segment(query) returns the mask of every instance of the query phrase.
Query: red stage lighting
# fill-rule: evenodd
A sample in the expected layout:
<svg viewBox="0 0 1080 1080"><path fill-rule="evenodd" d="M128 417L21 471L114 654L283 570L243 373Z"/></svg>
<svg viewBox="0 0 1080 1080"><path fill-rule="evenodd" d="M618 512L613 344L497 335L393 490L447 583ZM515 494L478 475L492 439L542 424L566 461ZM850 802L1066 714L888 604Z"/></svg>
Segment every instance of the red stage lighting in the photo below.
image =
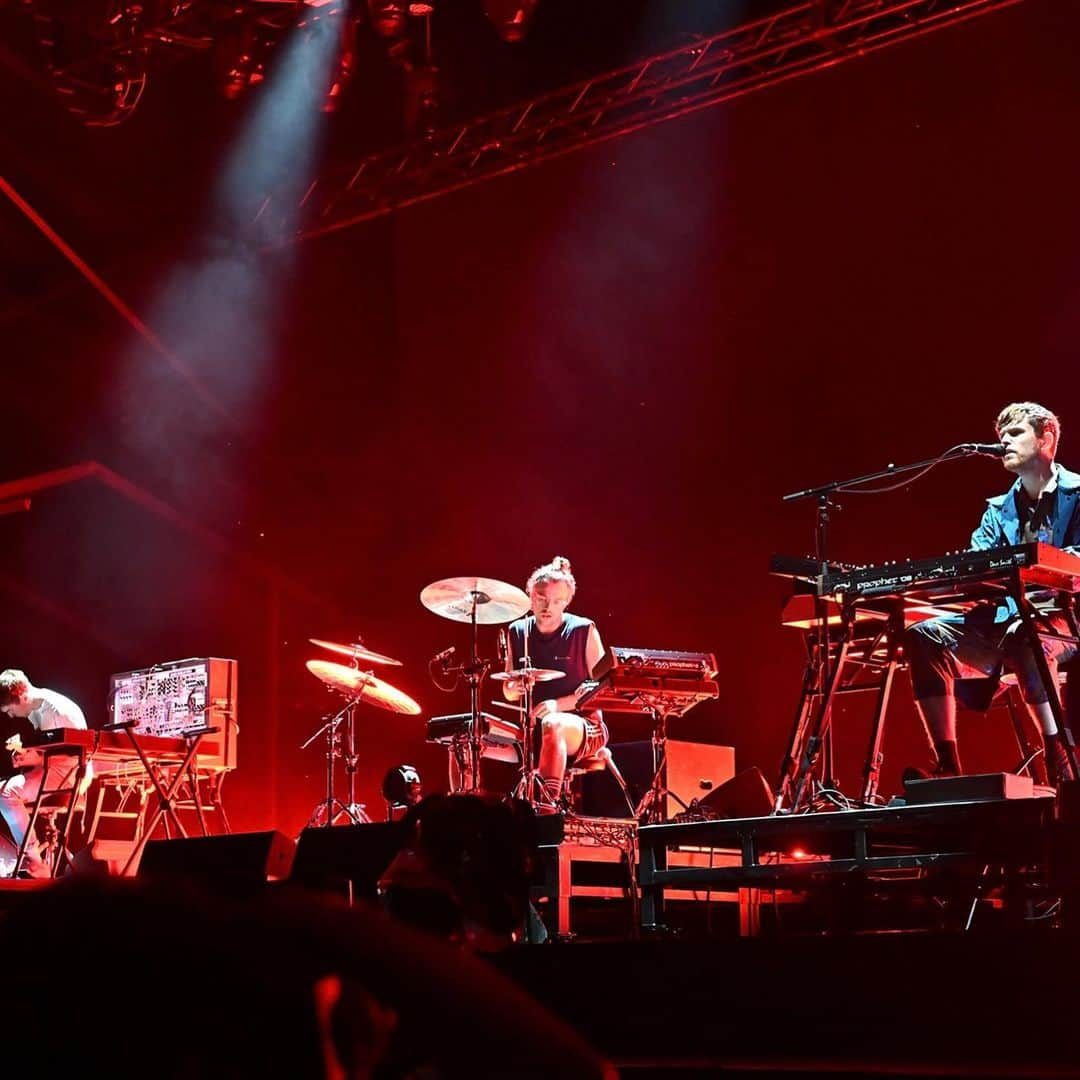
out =
<svg viewBox="0 0 1080 1080"><path fill-rule="evenodd" d="M325 94L322 111L326 113L336 112L340 106L343 92L352 80L355 73L356 63L356 47L357 21L354 17L343 21L341 45L334 75Z"/></svg>
<svg viewBox="0 0 1080 1080"><path fill-rule="evenodd" d="M31 507L31 499L25 498L17 498L0 501L0 516L16 513L29 511Z"/></svg>
<svg viewBox="0 0 1080 1080"><path fill-rule="evenodd" d="M230 100L237 100L252 86L262 82L265 77L265 62L273 44L264 28L253 21L240 26L216 41L221 90L224 96Z"/></svg>
<svg viewBox="0 0 1080 1080"><path fill-rule="evenodd" d="M375 33L384 38L396 38L405 34L407 18L407 3L403 0L367 0L368 15L372 27Z"/></svg>
<svg viewBox="0 0 1080 1080"><path fill-rule="evenodd" d="M486 14L502 40L509 43L517 43L524 39L527 33L536 9L539 5L539 0L484 0L483 6Z"/></svg>

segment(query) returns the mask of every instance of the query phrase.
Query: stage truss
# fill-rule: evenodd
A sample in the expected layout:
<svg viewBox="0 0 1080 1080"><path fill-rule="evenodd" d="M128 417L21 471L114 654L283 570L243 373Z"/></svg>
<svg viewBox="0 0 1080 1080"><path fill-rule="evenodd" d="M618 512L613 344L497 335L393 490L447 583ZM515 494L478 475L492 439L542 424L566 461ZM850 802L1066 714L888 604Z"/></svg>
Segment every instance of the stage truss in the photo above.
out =
<svg viewBox="0 0 1080 1080"><path fill-rule="evenodd" d="M682 47L437 132L421 140L371 154L312 181L300 202L306 223L295 238L314 237L363 223L399 209L728 101L738 97L1017 4L1019 0L807 0L717 35L701 38ZM278 205L271 194L258 211L264 225L295 220L295 205Z"/></svg>

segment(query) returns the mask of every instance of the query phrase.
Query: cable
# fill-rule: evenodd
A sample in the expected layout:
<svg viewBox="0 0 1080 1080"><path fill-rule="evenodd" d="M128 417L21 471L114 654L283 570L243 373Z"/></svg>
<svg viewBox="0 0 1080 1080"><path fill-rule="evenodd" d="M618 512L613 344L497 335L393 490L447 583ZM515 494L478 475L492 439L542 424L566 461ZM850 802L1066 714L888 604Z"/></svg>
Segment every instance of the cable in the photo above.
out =
<svg viewBox="0 0 1080 1080"><path fill-rule="evenodd" d="M927 465L923 467L912 476L907 476L903 479L893 484L877 488L870 488L841 485L834 490L851 494L873 494L886 493L897 490L920 479L938 465L945 461L968 456L966 452L961 451L963 444L957 444L947 450Z"/></svg>
<svg viewBox="0 0 1080 1080"><path fill-rule="evenodd" d="M432 682L439 691L449 694L456 691L460 683L460 671L455 668L454 672L453 682L448 687L439 681L437 674L440 666L429 660L428 667L428 672ZM446 668L442 668L443 674L448 673Z"/></svg>

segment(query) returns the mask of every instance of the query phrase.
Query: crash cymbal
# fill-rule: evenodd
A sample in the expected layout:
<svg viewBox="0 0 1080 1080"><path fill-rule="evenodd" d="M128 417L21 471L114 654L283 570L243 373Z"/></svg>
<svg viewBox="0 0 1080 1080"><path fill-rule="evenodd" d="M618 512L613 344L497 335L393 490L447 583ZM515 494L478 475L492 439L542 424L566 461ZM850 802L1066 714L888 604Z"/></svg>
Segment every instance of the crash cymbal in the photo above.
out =
<svg viewBox="0 0 1080 1080"><path fill-rule="evenodd" d="M437 581L424 588L420 594L421 603L432 612L455 621L470 623L475 609L475 621L479 624L496 624L509 622L526 613L530 607L529 597L523 590L502 581L479 577L458 577Z"/></svg>
<svg viewBox="0 0 1080 1080"><path fill-rule="evenodd" d="M365 703L400 714L416 715L421 712L420 706L405 693L372 675L346 666L320 660L307 660L306 668L327 686L349 697L360 699Z"/></svg>
<svg viewBox="0 0 1080 1080"><path fill-rule="evenodd" d="M398 666L402 666L401 661L379 654L367 649L358 643L344 644L318 639L308 639L311 643L340 655L347 656L362 661L378 664Z"/></svg>
<svg viewBox="0 0 1080 1080"><path fill-rule="evenodd" d="M565 672L553 669L528 668L492 673L490 677L495 680L504 681L517 679L523 681L528 679L535 683L553 680L564 676Z"/></svg>

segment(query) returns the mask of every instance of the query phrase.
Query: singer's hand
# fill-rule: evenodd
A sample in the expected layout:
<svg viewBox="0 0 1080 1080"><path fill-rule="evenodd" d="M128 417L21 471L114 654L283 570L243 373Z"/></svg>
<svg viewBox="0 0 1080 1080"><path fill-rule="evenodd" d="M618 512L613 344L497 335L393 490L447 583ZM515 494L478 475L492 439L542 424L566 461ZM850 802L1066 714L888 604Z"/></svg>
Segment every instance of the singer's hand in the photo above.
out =
<svg viewBox="0 0 1080 1080"><path fill-rule="evenodd" d="M5 743L5 749L12 752L17 752L22 750L21 735L17 733L7 739Z"/></svg>

